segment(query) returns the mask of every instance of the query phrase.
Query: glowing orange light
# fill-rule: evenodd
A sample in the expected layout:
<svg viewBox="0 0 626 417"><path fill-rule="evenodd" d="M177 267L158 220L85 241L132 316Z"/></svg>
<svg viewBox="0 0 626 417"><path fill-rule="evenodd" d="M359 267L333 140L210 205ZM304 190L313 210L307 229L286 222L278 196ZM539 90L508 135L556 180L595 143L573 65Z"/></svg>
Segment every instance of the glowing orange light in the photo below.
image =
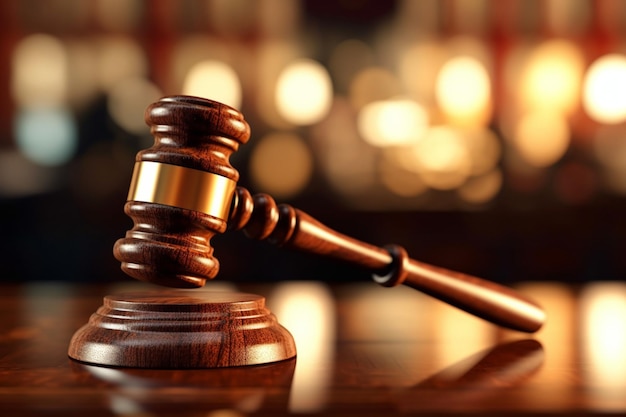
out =
<svg viewBox="0 0 626 417"><path fill-rule="evenodd" d="M442 127L431 128L417 144L412 147L410 157L414 162L413 168L420 174L425 184L432 188L446 190L455 189L465 182L471 172L471 159L466 142L460 132L452 128L441 126Z"/></svg>
<svg viewBox="0 0 626 417"><path fill-rule="evenodd" d="M426 110L416 102L409 100L389 100L370 103L362 108L358 117L358 125L359 131L365 141L372 145L377 146L406 145L417 141L424 133L428 125L428 115Z"/></svg>
<svg viewBox="0 0 626 417"><path fill-rule="evenodd" d="M241 107L242 93L239 78L234 69L229 65L223 62L215 60L204 60L194 65L189 71L186 77L183 87L183 93L185 94L204 97L221 102L235 108Z"/></svg>
<svg viewBox="0 0 626 417"><path fill-rule="evenodd" d="M482 124L488 118L484 116L489 114L491 95L491 82L489 76L483 64L473 57L459 56L448 61L442 68L438 76L436 84L436 94L437 100L443 112L454 122L465 124Z"/></svg>
<svg viewBox="0 0 626 417"><path fill-rule="evenodd" d="M521 82L519 83L520 93L523 105L528 109L547 108L554 112L563 112L568 113L574 110L578 103L579 87L581 83L584 63L582 53L576 45L570 42L562 40L552 40L544 43L532 50L521 75Z"/></svg>
<svg viewBox="0 0 626 417"><path fill-rule="evenodd" d="M583 334L583 353L586 365L584 368L586 385L591 392L591 407L603 411L617 411L612 404L619 404L614 401L607 401L607 398L621 399L626 388L626 362L622 354L626 348L626 323L623 319L626 315L626 285L620 281L615 283L599 283L589 284L584 290L581 296L581 306Z"/></svg>
<svg viewBox="0 0 626 417"><path fill-rule="evenodd" d="M545 111L537 111L523 116L516 127L513 139L519 154L527 163L535 167L545 167L553 164L563 156L569 146L570 140L570 130L568 124L562 115Z"/></svg>
<svg viewBox="0 0 626 417"><path fill-rule="evenodd" d="M480 176L471 178L458 189L458 193L462 199L470 203L478 204L485 203L493 199L501 189L503 181L503 176L501 171L497 169Z"/></svg>
<svg viewBox="0 0 626 417"><path fill-rule="evenodd" d="M283 70L278 79L275 96L276 104L279 114L289 122L298 125L309 125L317 122L327 115L332 101L332 86L330 78L325 68L320 64L312 60L304 59L292 63Z"/></svg>
<svg viewBox="0 0 626 417"><path fill-rule="evenodd" d="M278 197L285 198L291 197L301 191L310 180L313 170L313 158L309 149L300 137L290 134L271 134L261 139L255 148L250 161L253 178L260 188Z"/></svg>
<svg viewBox="0 0 626 417"><path fill-rule="evenodd" d="M49 35L38 34L27 37L19 42L13 55L12 64L12 77L11 84L13 96L19 105L29 107L45 105L50 106L58 106L63 104L67 98L68 81L67 52L65 47L61 41Z"/></svg>
<svg viewBox="0 0 626 417"><path fill-rule="evenodd" d="M334 352L334 337L336 322L336 315L333 299L328 289L324 285L314 282L292 282L279 284L270 299L272 303L272 309L281 324L285 326L293 335L298 350L298 362L292 383L289 404L290 411L296 413L304 413L318 412L324 408L329 394L332 365L332 359Z"/></svg>
<svg viewBox="0 0 626 417"><path fill-rule="evenodd" d="M610 54L602 57L597 60L591 65L585 78L584 85L583 104L585 109L589 116L601 123L613 124L622 122L626 120L626 56L619 54Z"/></svg>

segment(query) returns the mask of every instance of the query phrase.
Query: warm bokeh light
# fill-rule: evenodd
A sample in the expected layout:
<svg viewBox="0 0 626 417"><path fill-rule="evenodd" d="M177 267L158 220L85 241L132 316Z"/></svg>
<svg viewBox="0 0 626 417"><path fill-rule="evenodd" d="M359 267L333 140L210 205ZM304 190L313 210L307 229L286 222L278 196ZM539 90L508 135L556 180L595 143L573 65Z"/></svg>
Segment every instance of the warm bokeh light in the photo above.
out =
<svg viewBox="0 0 626 417"><path fill-rule="evenodd" d="M501 171L495 168L494 170L479 176L470 178L457 190L460 197L465 201L474 204L480 204L488 202L493 199L502 188L503 180L503 176Z"/></svg>
<svg viewBox="0 0 626 417"><path fill-rule="evenodd" d="M338 97L333 102L331 110L327 118L322 121L311 129L312 146L318 157L317 161L326 180L333 189L349 204L355 204L355 197L361 195L366 195L376 182L376 173L377 149L366 145L358 133L355 118L354 110L346 98Z"/></svg>
<svg viewBox="0 0 626 417"><path fill-rule="evenodd" d="M69 161L74 155L78 147L78 134L76 124L70 112L64 108L37 108L33 109L24 109L17 113L15 124L15 138L17 147L23 154L34 162L46 166L54 166L61 165Z"/></svg>
<svg viewBox="0 0 626 417"><path fill-rule="evenodd" d="M18 104L23 107L44 106L56 106L63 105L67 98L69 77L68 72L67 51L63 43L56 38L49 35L35 34L25 38L18 43L12 57L11 87L13 97Z"/></svg>
<svg viewBox="0 0 626 417"><path fill-rule="evenodd" d="M151 82L143 78L131 78L123 81L116 85L109 91L107 104L108 110L113 120L121 127L129 132L136 134L146 134L150 131L144 121L144 113L147 106L160 98L162 94L158 87Z"/></svg>
<svg viewBox="0 0 626 417"><path fill-rule="evenodd" d="M437 41L431 40L421 40L410 45L401 55L398 69L399 75L403 85L411 96L430 105L435 104L435 87L438 73L445 60L446 52L445 48Z"/></svg>
<svg viewBox="0 0 626 417"><path fill-rule="evenodd" d="M437 339L443 341L436 352L436 356L430 360L435 361L440 368L448 367L457 363L470 355L493 345L494 337L493 326L487 322L443 303L433 304L432 315L437 318L437 322L433 329Z"/></svg>
<svg viewBox="0 0 626 417"><path fill-rule="evenodd" d="M471 171L471 158L463 136L460 131L443 126L430 129L418 143L411 149L411 153L408 157L414 159L414 167L428 186L435 189L448 190L456 188L465 182Z"/></svg>
<svg viewBox="0 0 626 417"><path fill-rule="evenodd" d="M313 172L313 158L310 150L300 137L287 133L275 133L261 138L253 151L250 162L250 168L253 179L260 189L273 195L278 198L289 198L301 192L310 180Z"/></svg>
<svg viewBox="0 0 626 417"><path fill-rule="evenodd" d="M476 128L472 129L466 129L462 130L463 137L471 158L471 175L478 176L491 171L497 166L501 158L502 148L500 141L494 132L485 128Z"/></svg>
<svg viewBox="0 0 626 417"><path fill-rule="evenodd" d="M293 62L285 68L279 76L276 87L275 99L278 112L287 121L296 125L308 125L318 122L327 115L331 105L333 93L331 80L326 68L314 60L304 59Z"/></svg>
<svg viewBox="0 0 626 417"><path fill-rule="evenodd" d="M554 388L554 400L559 401L559 391L564 389L560 383L563 378L563 370L575 361L579 360L577 356L579 353L576 348L577 344L576 339L580 336L577 331L577 327L579 318L578 299L572 287L564 283L554 282L543 282L538 281L528 281L515 287L521 292L537 302L545 311L548 318L547 322L536 334L537 340L546 346L550 346L550 350L546 352L547 359L541 371L543 378L547 385ZM512 333L513 338L520 334Z"/></svg>
<svg viewBox="0 0 626 417"><path fill-rule="evenodd" d="M288 282L279 284L269 298L273 304L267 306L272 310L280 322L294 337L298 354L298 363L296 367L290 392L289 411L296 413L314 413L324 409L329 392L332 373L332 363L334 352L336 317L335 307L332 294L324 284L317 282Z"/></svg>
<svg viewBox="0 0 626 417"><path fill-rule="evenodd" d="M82 109L88 107L96 98L101 91L98 82L98 52L92 39L86 38L68 40L66 45L68 57L68 76L71 81L68 85L68 103L74 108Z"/></svg>
<svg viewBox="0 0 626 417"><path fill-rule="evenodd" d="M182 89L191 69L196 65L204 61L210 62L215 61L225 63L231 66L240 49L237 44L226 42L217 37L202 33L197 34L188 34L177 41L172 50L170 77L171 86L160 86L165 89L172 89L178 92Z"/></svg>
<svg viewBox="0 0 626 417"><path fill-rule="evenodd" d="M183 94L202 97L217 101L228 105L235 108L240 108L242 99L242 87L238 76L234 69L229 65L223 62L215 60L204 60L193 65L185 78L182 89Z"/></svg>
<svg viewBox="0 0 626 417"><path fill-rule="evenodd" d="M488 72L482 63L473 57L465 56L458 56L447 61L441 69L436 80L436 97L439 105L451 122L466 125L484 125L490 117L491 97L491 82Z"/></svg>
<svg viewBox="0 0 626 417"><path fill-rule="evenodd" d="M520 79L518 83L522 104L525 109L532 109L545 108L555 112L571 113L578 105L584 65L584 57L578 46L571 42L563 40L552 40L543 43L531 50L521 70Z"/></svg>
<svg viewBox="0 0 626 417"><path fill-rule="evenodd" d="M358 126L360 134L370 145L382 147L386 146L405 145L413 143L420 139L428 127L428 113L420 104L414 101L404 99L381 101L369 103L360 110L358 118Z"/></svg>
<svg viewBox="0 0 626 417"><path fill-rule="evenodd" d="M350 102L355 109L359 109L372 102L386 100L396 97L402 93L400 82L392 72L386 69L379 67L369 67L360 71L353 79L350 85L349 92Z"/></svg>
<svg viewBox="0 0 626 417"><path fill-rule="evenodd" d="M594 62L589 68L584 81L583 92L583 104L586 111L593 119L601 123L611 124L626 121L626 56L619 54L610 54L601 57Z"/></svg>
<svg viewBox="0 0 626 417"><path fill-rule="evenodd" d="M349 308L344 309L346 314L339 317L340 330L342 331L342 338L349 340L366 340L374 336L388 340L405 340L418 339L432 330L434 323L428 319L428 312L437 301L420 293L416 293L413 289L403 286L385 290L371 282L353 286L349 300Z"/></svg>
<svg viewBox="0 0 626 417"><path fill-rule="evenodd" d="M390 152L386 152L384 157L379 164L379 178L384 187L396 195L404 197L414 197L424 193L428 188L417 172L404 168L398 160L397 154L403 152L398 149L394 149Z"/></svg>
<svg viewBox="0 0 626 417"><path fill-rule="evenodd" d="M369 367L377 371L368 375L368 383L373 385L396 386L403 386L409 387L415 385L433 369L437 369L436 365L432 364L433 350L438 350L439 345L434 349L421 342L424 338L428 338L439 323L431 313L434 306L438 301L405 286L384 289L372 282L351 285L349 294L342 294L341 313L337 315L338 333L341 341L347 340L352 342L351 350L358 361L362 359L367 361ZM383 340L394 341L385 346L373 341ZM366 375L350 365L348 369L354 369L355 375ZM411 369L416 372L403 372L404 369ZM429 357L428 364L424 363L424 357Z"/></svg>
<svg viewBox="0 0 626 417"><path fill-rule="evenodd" d="M254 70L251 79L255 86L255 110L261 119L266 123L274 128L285 129L293 127L293 125L287 122L278 112L276 100L276 87L279 76L289 64L298 60L301 56L301 52L298 44L291 39L272 39L264 42L259 45L256 51Z"/></svg>
<svg viewBox="0 0 626 417"><path fill-rule="evenodd" d="M553 113L546 110L541 110L524 115L519 121L516 126L513 139L516 149L525 162L534 167L546 167L551 165L558 161L564 155L568 148L570 143L570 128L563 116L558 113Z"/></svg>
<svg viewBox="0 0 626 417"><path fill-rule="evenodd" d="M626 349L626 295L626 285L622 282L588 284L581 295L581 319L584 363L589 364L583 368L588 389L591 393L592 397L599 400L590 405L594 408L602 406L602 411L611 411L610 402L602 400L613 397L620 398L626 389L626 361L623 354Z"/></svg>
<svg viewBox="0 0 626 417"><path fill-rule="evenodd" d="M146 77L148 73L148 63L145 51L133 38L121 36L104 36L99 38L94 39L93 47L96 52L96 58L97 80L99 86L103 91L107 91L124 79L136 77Z"/></svg>

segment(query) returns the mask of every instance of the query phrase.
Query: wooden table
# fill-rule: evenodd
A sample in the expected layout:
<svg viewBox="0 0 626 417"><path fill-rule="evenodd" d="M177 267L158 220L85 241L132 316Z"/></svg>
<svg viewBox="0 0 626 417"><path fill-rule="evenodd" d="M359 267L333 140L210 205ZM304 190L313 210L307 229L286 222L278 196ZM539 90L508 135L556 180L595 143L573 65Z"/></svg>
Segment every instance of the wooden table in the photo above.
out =
<svg viewBox="0 0 626 417"><path fill-rule="evenodd" d="M482 415L539 414L590 415L611 412L626 414L626 283L601 282L575 287L554 283L528 283L517 287L542 303L549 313L549 323L536 335L504 331L407 288L386 289L371 283L330 286L317 282L289 282L267 285L240 285L239 290L264 295L270 308L294 336L298 350L298 359L270 365L244 368L203 370L146 370L116 369L83 365L67 358L69 338L102 303L102 296L126 289L124 285L85 287L67 284L29 284L0 287L0 416L56 415L60 416L159 415L227 416L303 414L320 415L416 415L469 413ZM209 289L232 289L228 285L214 282Z"/></svg>

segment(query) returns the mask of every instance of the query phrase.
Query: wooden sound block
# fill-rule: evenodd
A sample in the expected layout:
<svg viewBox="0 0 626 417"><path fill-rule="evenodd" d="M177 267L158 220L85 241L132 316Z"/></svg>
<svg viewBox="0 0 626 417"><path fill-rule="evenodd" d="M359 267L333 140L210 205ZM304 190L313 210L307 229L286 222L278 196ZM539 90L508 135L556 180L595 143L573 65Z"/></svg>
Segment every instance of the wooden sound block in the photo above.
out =
<svg viewBox="0 0 626 417"><path fill-rule="evenodd" d="M278 323L276 318L265 306L265 298L259 295L242 293L177 290L179 291L126 293L106 296L103 304L91 317L88 323L77 331L71 340L68 352L69 357L85 363L105 366L161 369L212 368L266 364L296 357L295 343L290 333Z"/></svg>

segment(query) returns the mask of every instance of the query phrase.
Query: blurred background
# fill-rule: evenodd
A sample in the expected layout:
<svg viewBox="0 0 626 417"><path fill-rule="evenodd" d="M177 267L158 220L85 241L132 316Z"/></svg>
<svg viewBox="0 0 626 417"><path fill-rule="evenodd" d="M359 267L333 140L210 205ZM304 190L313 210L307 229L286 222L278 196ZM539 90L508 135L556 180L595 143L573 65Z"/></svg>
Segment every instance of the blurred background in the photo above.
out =
<svg viewBox="0 0 626 417"><path fill-rule="evenodd" d="M133 224L123 213L135 153L153 142L143 120L144 107L166 94L190 94L221 101L241 110L252 127L252 140L230 159L241 174L240 184L299 207L339 231L376 244L399 243L415 258L506 283L530 280L557 281L622 280L626 275L626 4L619 0L177 0L6 0L0 6L0 281L61 280L84 282L126 280L112 254L112 244ZM315 257L282 251L232 232L212 240L223 269L218 279L242 280L315 279L333 281L368 279L368 274Z"/></svg>

